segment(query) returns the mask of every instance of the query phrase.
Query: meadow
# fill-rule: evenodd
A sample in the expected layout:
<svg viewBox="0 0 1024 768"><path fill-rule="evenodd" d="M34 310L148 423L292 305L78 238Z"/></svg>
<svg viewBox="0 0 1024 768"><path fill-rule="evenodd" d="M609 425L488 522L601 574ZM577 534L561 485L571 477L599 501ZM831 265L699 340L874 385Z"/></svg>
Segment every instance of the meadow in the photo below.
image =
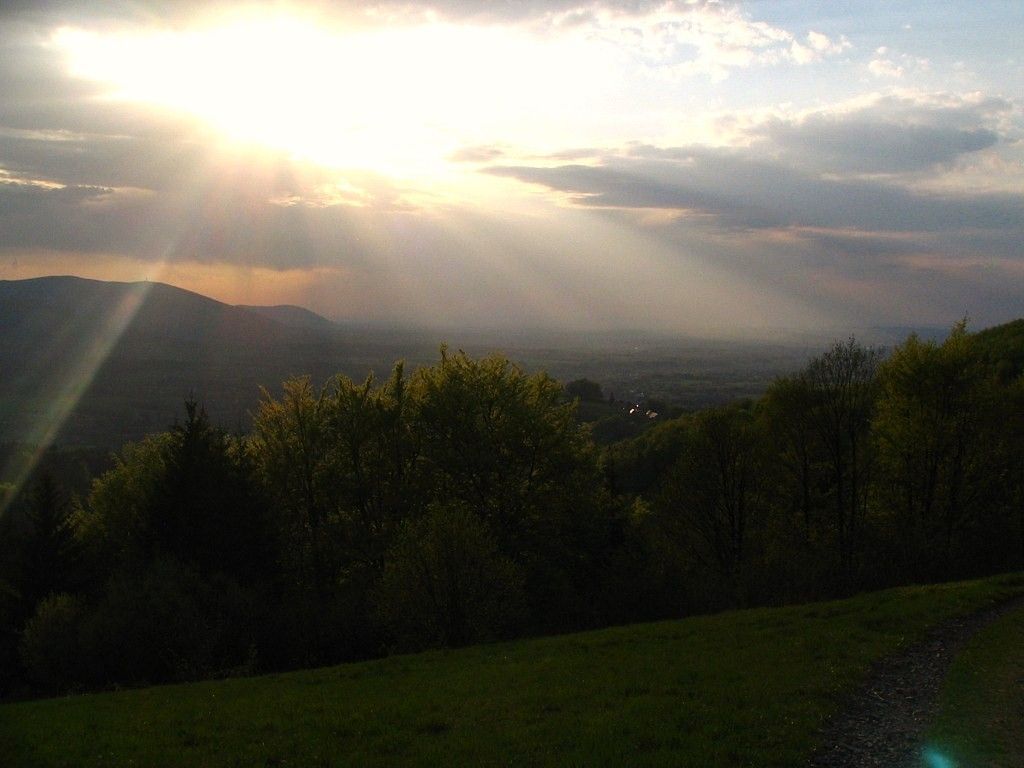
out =
<svg viewBox="0 0 1024 768"><path fill-rule="evenodd" d="M947 584L897 588L837 601L778 608L763 608L567 635L416 654L291 673L137 689L10 704L0 707L0 764L22 766L190 766L496 765L793 766L805 761L815 747L822 724L869 673L872 663L917 641L945 620L980 610L1024 590L1024 578L1019 575ZM1001 700L965 713L962 702L977 700L979 689L990 688L988 673L976 671L985 659L995 660L1005 679L1019 686L1019 631L1024 618L1018 610L983 632L953 673L939 734L986 732L990 751L1018 736L991 718Z"/></svg>

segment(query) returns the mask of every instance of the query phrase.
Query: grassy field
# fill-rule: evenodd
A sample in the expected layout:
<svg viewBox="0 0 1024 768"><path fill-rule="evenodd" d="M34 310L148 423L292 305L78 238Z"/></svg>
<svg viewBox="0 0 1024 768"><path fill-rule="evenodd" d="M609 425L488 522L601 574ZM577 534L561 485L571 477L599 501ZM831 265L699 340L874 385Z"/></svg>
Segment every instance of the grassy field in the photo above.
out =
<svg viewBox="0 0 1024 768"><path fill-rule="evenodd" d="M954 664L943 691L940 714L930 733L930 748L937 759L933 758L934 768L981 766L993 768L1024 767L1024 610L1017 610L1003 617L980 632L972 639Z"/></svg>
<svg viewBox="0 0 1024 768"><path fill-rule="evenodd" d="M1020 576L955 584L889 590L844 601L774 609L764 609L409 656L294 673L22 703L0 707L0 766L262 766L511 765L794 766L812 750L819 726L840 698L864 677L872 661L917 639L932 625L1024 590Z"/></svg>

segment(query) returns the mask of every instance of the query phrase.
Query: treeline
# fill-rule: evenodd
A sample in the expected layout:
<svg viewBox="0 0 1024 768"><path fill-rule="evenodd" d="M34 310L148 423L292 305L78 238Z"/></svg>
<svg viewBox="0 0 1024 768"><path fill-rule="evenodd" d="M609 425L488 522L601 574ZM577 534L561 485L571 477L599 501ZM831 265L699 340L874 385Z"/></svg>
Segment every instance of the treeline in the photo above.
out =
<svg viewBox="0 0 1024 768"><path fill-rule="evenodd" d="M657 426L640 438L612 446L604 457L604 472L612 493L634 499L633 531L642 538L643 561L652 579L645 584L652 613L671 615L673 595L689 610L798 601L911 582L951 580L1024 567L1024 380L989 341L967 333L961 322L941 345L912 336L886 356L849 340L811 361L801 372L777 379L759 401L706 411Z"/></svg>
<svg viewBox="0 0 1024 768"><path fill-rule="evenodd" d="M250 435L232 436L211 424L199 404L188 402L183 423L122 451L114 468L95 480L86 499L71 499L44 477L6 517L0 535L0 684L8 696L160 682L323 664L402 650L447 646L741 606L809 599L911 581L952 579L1024 567L1024 383L960 324L942 345L910 338L887 357L852 341L836 345L793 376L780 378L760 400L683 416L599 452L558 383L544 374L527 375L499 356L478 360L443 350L439 364L406 375L400 363L386 382L337 380L318 390L305 378L286 382L278 399L265 393Z"/></svg>

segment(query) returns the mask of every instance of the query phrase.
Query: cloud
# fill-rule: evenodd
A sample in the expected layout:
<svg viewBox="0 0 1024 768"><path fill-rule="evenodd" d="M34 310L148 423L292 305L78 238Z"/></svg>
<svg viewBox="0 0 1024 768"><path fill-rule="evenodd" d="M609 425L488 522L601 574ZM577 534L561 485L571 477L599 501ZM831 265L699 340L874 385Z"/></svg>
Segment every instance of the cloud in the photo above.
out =
<svg viewBox="0 0 1024 768"><path fill-rule="evenodd" d="M819 31L797 33L754 18L737 3L706 0L524 0L520 2L487 3L476 0L397 0L364 4L348 3L346 12L357 15L364 23L401 24L442 20L455 23L515 25L541 36L570 37L603 45L653 73L671 77L707 76L716 81L726 78L733 69L790 62L804 65L841 52L851 46L844 36L834 40Z"/></svg>
<svg viewBox="0 0 1024 768"><path fill-rule="evenodd" d="M74 254L78 262L113 258L131 261L333 275L329 284L320 280L319 308L404 321L436 320L440 306L451 324L558 322L692 329L865 317L955 317L1020 308L1024 203L1016 179L1024 134L1019 103L991 94L925 94L897 88L929 65L927 60L869 44L854 65L847 60L852 47L832 16L828 26L767 15L766 5L711 2L528 0L521 2L316 2L293 8L327 30L372 27L373 34L424 26L472 38L469 60L502 59L498 78L485 65L474 68L473 88L432 89L431 67L420 68L412 124L437 107L464 109L452 123L439 122L446 173L462 178L483 171L463 197L425 182L395 182L378 174L328 171L283 152L234 146L199 120L147 105L110 100L95 83L70 77L58 50L47 46L54 26L69 25L98 34L183 29L199 18L246 12L242 5L165 2L98 4L46 0L3 3L0 13L0 260L37 253ZM741 117L709 140L737 145L715 149L691 143L686 120L703 121L702 105ZM803 90L810 74L795 69L831 60L848 76L842 103L827 104L836 82L817 79L814 92ZM378 66L397 83L409 80L381 45L361 60L368 92ZM380 123L344 99L345 83L338 81L338 101L376 130L405 136L401 118ZM890 91L850 97L875 62ZM542 57L506 55L489 43L507 33L523 44L508 51L544 53ZM451 79L461 83L462 52L450 48ZM427 39L417 56L430 56L443 36ZM387 135L380 143L387 154L401 147ZM826 105L798 112L788 103Z"/></svg>
<svg viewBox="0 0 1024 768"><path fill-rule="evenodd" d="M868 68L873 75L880 78L898 79L902 78L905 73L903 67L897 65L891 59L883 58L874 58L869 61Z"/></svg>
<svg viewBox="0 0 1024 768"><path fill-rule="evenodd" d="M875 56L869 60L868 67L869 72L874 76L881 79L899 80L909 73L916 73L930 70L931 62L926 58L895 53L883 45L875 50Z"/></svg>
<svg viewBox="0 0 1024 768"><path fill-rule="evenodd" d="M817 119L808 119L796 124L780 121L765 126L765 134L770 141L782 148L797 161L842 172L857 172L890 174L925 169L938 164L947 163L966 153L975 152L994 146L999 140L998 134L988 128L960 129L922 125L909 125L889 122Z"/></svg>
<svg viewBox="0 0 1024 768"><path fill-rule="evenodd" d="M932 195L917 193L895 185L872 181L819 178L772 161L754 158L743 152L692 147L663 148L639 147L623 155L605 157L604 165L518 166L494 166L488 172L543 186L568 194L578 206L670 209L694 216L712 217L719 226L753 229L792 227L849 228L901 232L925 231L940 232L968 228L1021 230L1024 213L1024 195Z"/></svg>
<svg viewBox="0 0 1024 768"><path fill-rule="evenodd" d="M624 218L681 252L692 251L697 237L719 266L778 293L799 296L807 310L859 322L864 319L947 323L966 312L989 323L1019 314L1024 278L1024 195L1018 188L993 194L950 186L929 193L917 183L963 157L995 150L1006 133L1012 134L1020 111L1008 100L979 94L889 94L802 115L761 120L749 129L755 141L740 147L630 145L589 158L587 163L504 163L490 167L488 172L546 188L564 205Z"/></svg>
<svg viewBox="0 0 1024 768"><path fill-rule="evenodd" d="M830 39L827 35L811 30L806 34L806 42L802 43L794 39L790 45L789 55L797 64L808 64L820 60L826 56L839 54L853 46L843 35L837 40Z"/></svg>
<svg viewBox="0 0 1024 768"><path fill-rule="evenodd" d="M449 155L448 159L453 162L466 163L478 163L493 162L505 154L504 150L498 147L490 145L479 145L473 146L462 147Z"/></svg>
<svg viewBox="0 0 1024 768"><path fill-rule="evenodd" d="M642 4L595 4L583 20L577 13L572 16L573 26L585 28L588 35L598 37L624 49L653 71L679 76L705 75L714 80L725 80L731 70L759 65L774 65L785 61L806 64L843 51L851 45L846 39L833 40L820 32L810 31L801 43L791 31L765 22L754 20L738 6L715 3L669 3L653 6ZM554 14L549 19L557 27L560 17Z"/></svg>
<svg viewBox="0 0 1024 768"><path fill-rule="evenodd" d="M926 97L879 96L869 101L861 99L855 106L810 112L798 116L769 118L750 128L748 134L764 142L764 150L775 154L800 167L825 173L857 173L896 174L920 171L950 163L963 155L994 147L1002 139L999 131L1012 130L1001 120L1013 107L1002 99L940 96Z"/></svg>

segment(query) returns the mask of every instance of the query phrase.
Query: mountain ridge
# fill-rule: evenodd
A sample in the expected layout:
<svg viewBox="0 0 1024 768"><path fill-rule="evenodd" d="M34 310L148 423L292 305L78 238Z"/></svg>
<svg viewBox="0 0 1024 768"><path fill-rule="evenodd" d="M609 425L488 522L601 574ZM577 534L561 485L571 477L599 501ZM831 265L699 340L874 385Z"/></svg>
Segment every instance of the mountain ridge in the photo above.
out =
<svg viewBox="0 0 1024 768"><path fill-rule="evenodd" d="M53 440L65 444L114 447L166 428L182 413L182 401L193 396L204 403L214 422L229 428L246 429L259 402L261 386L276 393L285 379L302 375L319 384L340 373L360 381L372 372L385 377L396 360L404 359L411 368L435 360L442 336L428 331L373 329L353 323L336 324L302 307L233 305L175 286L152 281L117 282L62 275L0 282L0 441L45 444ZM542 369L564 380L585 376L599 381L621 397L670 391L669 377L674 400L685 407L697 407L760 394L774 376L800 368L817 345L784 348L755 344L724 346L698 340L593 340L590 346L576 346L573 335L534 346L513 339L475 338L471 331L447 337L453 346L478 355L500 350L528 369ZM1024 321L1014 321L979 332L994 355L1007 355ZM1015 352L1005 366L1010 373L1020 370L1022 356Z"/></svg>

